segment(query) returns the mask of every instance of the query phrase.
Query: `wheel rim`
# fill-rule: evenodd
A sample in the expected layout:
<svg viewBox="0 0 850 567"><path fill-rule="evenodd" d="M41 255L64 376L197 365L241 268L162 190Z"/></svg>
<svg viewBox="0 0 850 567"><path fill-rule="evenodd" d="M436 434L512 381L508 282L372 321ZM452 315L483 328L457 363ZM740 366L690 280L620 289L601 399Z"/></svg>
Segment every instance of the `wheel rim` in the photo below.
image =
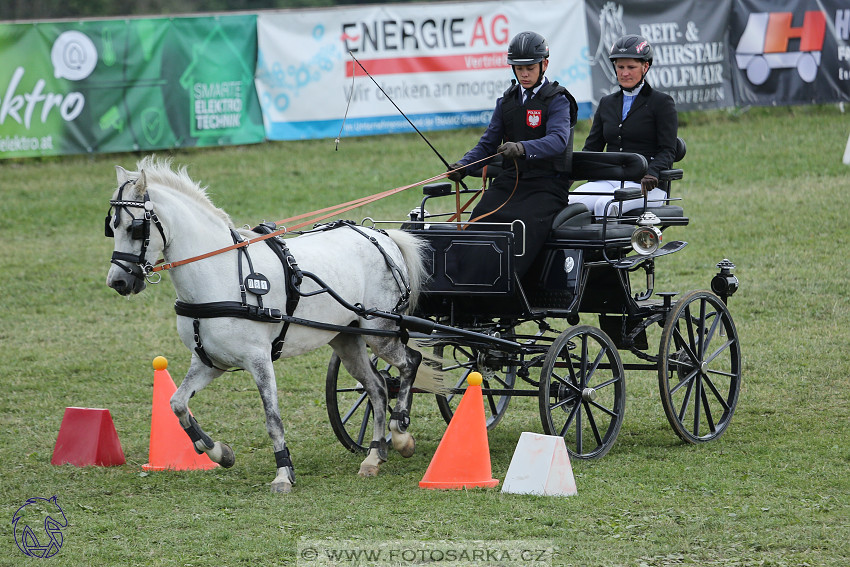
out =
<svg viewBox="0 0 850 567"><path fill-rule="evenodd" d="M326 380L326 403L330 424L337 438L346 449L355 453L366 453L371 442L373 426L373 407L362 385L342 369L339 357L333 353L329 362ZM389 400L397 398L398 392L398 376L393 373L394 368L387 365L378 372L384 377L388 387ZM372 365L377 364L377 358L372 356ZM386 440L391 442L391 433L387 433Z"/></svg>
<svg viewBox="0 0 850 567"><path fill-rule="evenodd" d="M487 429L491 430L500 422L507 410L510 400L510 395L498 393L502 390L509 390L514 387L516 378L516 365L507 364L494 371L481 370L483 380L482 385ZM470 372L477 369L476 354L466 347L460 345L436 346L434 352L437 357L446 361L441 370L455 377L454 390L465 390L467 386L466 378ZM453 393L445 395L436 395L439 410L446 423L450 422L459 403L462 398L463 393Z"/></svg>
<svg viewBox="0 0 850 567"><path fill-rule="evenodd" d="M737 332L726 305L715 294L705 291L689 293L677 302L669 316L662 334L659 352L659 387L666 416L677 435L686 442L699 443L714 439L721 435L728 426L737 404L741 379L740 347Z"/></svg>
<svg viewBox="0 0 850 567"><path fill-rule="evenodd" d="M623 366L616 348L610 338L600 329L587 326L569 328L557 338L548 352L542 368L539 395L541 419L545 434L563 436L569 452L573 456L584 459L603 457L612 447L621 426L625 409L625 383Z"/></svg>

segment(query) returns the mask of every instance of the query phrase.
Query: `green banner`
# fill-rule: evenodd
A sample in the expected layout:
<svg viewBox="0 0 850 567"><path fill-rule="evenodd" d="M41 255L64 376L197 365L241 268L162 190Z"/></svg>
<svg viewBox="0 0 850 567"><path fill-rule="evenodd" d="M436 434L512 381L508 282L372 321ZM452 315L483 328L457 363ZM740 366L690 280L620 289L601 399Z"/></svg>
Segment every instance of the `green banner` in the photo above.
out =
<svg viewBox="0 0 850 567"><path fill-rule="evenodd" d="M255 15L213 17L87 21L0 25L0 158L152 150L176 147L234 145L262 142L265 138L262 116L253 80L257 46Z"/></svg>

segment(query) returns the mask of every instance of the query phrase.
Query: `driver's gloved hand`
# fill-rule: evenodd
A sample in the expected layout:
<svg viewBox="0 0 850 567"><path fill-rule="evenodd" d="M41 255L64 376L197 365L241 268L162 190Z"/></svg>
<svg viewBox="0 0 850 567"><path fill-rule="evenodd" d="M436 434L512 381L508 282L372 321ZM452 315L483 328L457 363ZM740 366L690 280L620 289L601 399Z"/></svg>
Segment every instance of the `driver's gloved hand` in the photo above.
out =
<svg viewBox="0 0 850 567"><path fill-rule="evenodd" d="M459 162L454 163L449 165L447 171L450 172L447 177L449 180L457 182L461 181L466 174L464 171L464 165Z"/></svg>
<svg viewBox="0 0 850 567"><path fill-rule="evenodd" d="M650 191L658 186L658 179L654 176L647 174L642 178L641 183L641 188L645 196L649 191Z"/></svg>
<svg viewBox="0 0 850 567"><path fill-rule="evenodd" d="M525 151L521 142L506 142L499 146L497 151L502 154L505 159L514 160L525 156Z"/></svg>

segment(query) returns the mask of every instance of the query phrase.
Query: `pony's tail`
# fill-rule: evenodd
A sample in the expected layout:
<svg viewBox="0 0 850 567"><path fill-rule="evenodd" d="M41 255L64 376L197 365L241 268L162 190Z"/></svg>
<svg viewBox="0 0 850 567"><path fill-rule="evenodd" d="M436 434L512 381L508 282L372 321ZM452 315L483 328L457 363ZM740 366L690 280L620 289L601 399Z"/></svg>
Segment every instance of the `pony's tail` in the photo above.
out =
<svg viewBox="0 0 850 567"><path fill-rule="evenodd" d="M422 252L427 242L405 231L392 229L386 231L389 237L393 240L400 250L407 268L409 284L411 289L408 311L413 311L417 304L419 296L425 277L425 269L424 258Z"/></svg>
<svg viewBox="0 0 850 567"><path fill-rule="evenodd" d="M429 350L425 350L426 346L411 339L406 346L420 353L422 357L420 364L418 367L414 383L416 388L435 394L447 395L455 385L446 383L448 374L443 370L449 362L446 359L439 357Z"/></svg>

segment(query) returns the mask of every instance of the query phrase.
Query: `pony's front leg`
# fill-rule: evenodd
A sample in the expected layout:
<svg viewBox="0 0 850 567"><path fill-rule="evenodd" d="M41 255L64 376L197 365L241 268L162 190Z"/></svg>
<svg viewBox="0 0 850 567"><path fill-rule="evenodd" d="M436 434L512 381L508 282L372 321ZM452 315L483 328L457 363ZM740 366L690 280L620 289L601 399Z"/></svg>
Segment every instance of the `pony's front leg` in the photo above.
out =
<svg viewBox="0 0 850 567"><path fill-rule="evenodd" d="M289 451L285 444L283 423L280 416L275 375L271 359L266 357L255 364L249 369L253 375L262 400L266 417L266 427L273 444L276 463L276 476L271 485L271 492L286 493L290 492L295 481L294 469Z"/></svg>
<svg viewBox="0 0 850 567"><path fill-rule="evenodd" d="M212 440L202 429L190 412L188 406L189 399L223 373L223 371L206 366L194 355L189 370L179 387L170 400L170 404L181 425L193 443L195 449L199 454L206 453L212 461L217 463L226 468L232 467L235 462L235 455L232 449L226 444Z"/></svg>

